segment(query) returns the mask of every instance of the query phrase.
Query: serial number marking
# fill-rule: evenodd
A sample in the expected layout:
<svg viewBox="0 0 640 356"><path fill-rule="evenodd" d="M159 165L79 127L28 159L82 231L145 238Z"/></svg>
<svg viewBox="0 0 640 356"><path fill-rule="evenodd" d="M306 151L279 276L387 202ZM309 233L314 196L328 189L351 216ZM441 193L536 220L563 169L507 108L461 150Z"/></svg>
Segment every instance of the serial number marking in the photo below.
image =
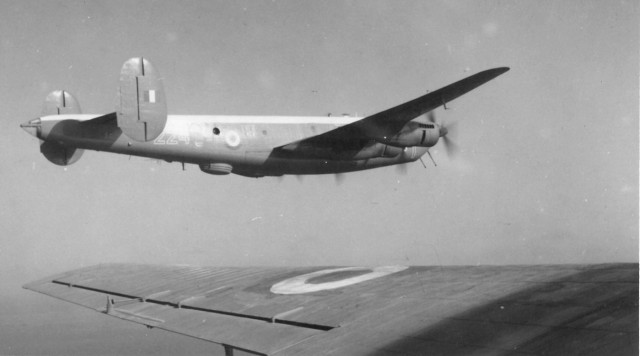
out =
<svg viewBox="0 0 640 356"><path fill-rule="evenodd" d="M188 145L190 142L190 137L186 135L165 134L163 133L154 140L153 143L157 145L177 145L181 143Z"/></svg>

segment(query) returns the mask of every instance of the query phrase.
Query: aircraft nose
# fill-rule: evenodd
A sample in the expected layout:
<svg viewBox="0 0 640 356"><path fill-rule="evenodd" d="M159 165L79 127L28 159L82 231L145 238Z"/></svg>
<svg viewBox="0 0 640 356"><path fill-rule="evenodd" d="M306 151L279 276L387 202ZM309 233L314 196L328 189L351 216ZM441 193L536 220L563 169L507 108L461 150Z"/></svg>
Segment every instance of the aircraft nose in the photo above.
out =
<svg viewBox="0 0 640 356"><path fill-rule="evenodd" d="M34 136L34 137L38 137L39 132L41 127L41 119L37 118L24 123L20 124L20 127L30 134Z"/></svg>

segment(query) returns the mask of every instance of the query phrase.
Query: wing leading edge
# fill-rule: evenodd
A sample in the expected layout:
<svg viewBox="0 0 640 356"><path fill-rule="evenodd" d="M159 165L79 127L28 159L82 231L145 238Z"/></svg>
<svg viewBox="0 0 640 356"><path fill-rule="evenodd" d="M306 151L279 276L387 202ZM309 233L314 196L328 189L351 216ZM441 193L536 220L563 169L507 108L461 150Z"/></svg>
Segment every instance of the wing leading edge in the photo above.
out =
<svg viewBox="0 0 640 356"><path fill-rule="evenodd" d="M152 266L119 264L94 266L54 276L25 285L29 289L122 319L210 341L260 355L297 355L304 354L367 355L468 354L472 352L526 354L634 353L638 348L638 264L618 264L583 266L522 266L339 268L201 268L175 266ZM282 285L294 288L281 291Z"/></svg>
<svg viewBox="0 0 640 356"><path fill-rule="evenodd" d="M292 151L303 146L330 147L340 147L366 144L371 139L390 137L396 134L410 121L426 113L446 104L508 71L509 67L500 67L483 71L407 102L322 134L282 146L279 148L286 151Z"/></svg>

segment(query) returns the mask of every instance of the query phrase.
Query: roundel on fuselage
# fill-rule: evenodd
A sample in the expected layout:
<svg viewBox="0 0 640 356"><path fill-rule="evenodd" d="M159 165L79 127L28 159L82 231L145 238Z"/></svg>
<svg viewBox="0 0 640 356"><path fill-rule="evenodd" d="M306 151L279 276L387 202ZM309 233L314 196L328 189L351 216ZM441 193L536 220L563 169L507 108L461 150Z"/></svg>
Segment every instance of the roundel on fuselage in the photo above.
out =
<svg viewBox="0 0 640 356"><path fill-rule="evenodd" d="M227 130L225 133L225 141L228 146L232 148L237 148L240 144L241 140L239 134L235 131L231 130Z"/></svg>

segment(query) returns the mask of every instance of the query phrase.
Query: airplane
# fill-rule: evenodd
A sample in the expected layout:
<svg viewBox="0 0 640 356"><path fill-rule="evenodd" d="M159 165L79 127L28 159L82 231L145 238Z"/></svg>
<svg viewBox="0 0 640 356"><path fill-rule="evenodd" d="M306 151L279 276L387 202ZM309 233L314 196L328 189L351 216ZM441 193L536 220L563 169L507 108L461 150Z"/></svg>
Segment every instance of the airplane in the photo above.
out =
<svg viewBox="0 0 640 356"><path fill-rule="evenodd" d="M121 71L115 112L104 114L82 114L78 100L66 90L54 90L45 99L42 116L19 125L26 131L41 140L40 151L53 164L64 166L77 162L85 150L102 151L181 163L198 165L203 172L215 175L234 174L249 177L342 173L413 162L419 159L442 138L448 152L454 152L456 148L447 135L451 127L437 121L433 111L509 70L507 66L486 70L407 102L366 117L336 116L324 117L173 115L168 115L163 80L156 69L146 58L137 57L126 60Z"/></svg>
<svg viewBox="0 0 640 356"><path fill-rule="evenodd" d="M48 277L26 284L24 288L57 298L123 320L212 342L219 353L227 355L348 355L352 356L419 355L638 355L638 263L616 263L588 265L476 266L295 267L203 267L126 264L108 264L86 267Z"/></svg>

